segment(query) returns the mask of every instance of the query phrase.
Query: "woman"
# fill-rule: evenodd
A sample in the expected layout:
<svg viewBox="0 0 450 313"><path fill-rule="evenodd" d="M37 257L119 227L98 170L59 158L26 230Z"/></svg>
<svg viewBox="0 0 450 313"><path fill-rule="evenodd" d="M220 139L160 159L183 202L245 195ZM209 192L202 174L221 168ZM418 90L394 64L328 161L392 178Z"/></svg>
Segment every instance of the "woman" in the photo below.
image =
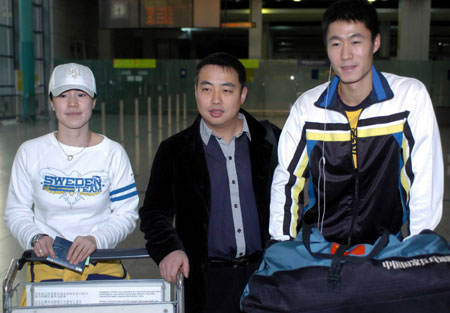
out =
<svg viewBox="0 0 450 313"><path fill-rule="evenodd" d="M5 212L5 222L23 249L32 249L38 257L55 256L52 245L56 236L73 241L66 259L72 264L76 264L88 257L95 249L113 248L134 230L137 218L138 197L133 172L128 158L122 146L102 135L89 131L89 123L96 100L96 87L94 75L88 67L78 64L70 63L57 66L53 71L49 84L50 103L58 121L58 131L27 141L20 146L13 164ZM85 280L107 278L126 278L127 274L120 262L99 262L85 267L82 274L54 265L35 262L29 265L27 276L28 280L33 282L49 280Z"/></svg>

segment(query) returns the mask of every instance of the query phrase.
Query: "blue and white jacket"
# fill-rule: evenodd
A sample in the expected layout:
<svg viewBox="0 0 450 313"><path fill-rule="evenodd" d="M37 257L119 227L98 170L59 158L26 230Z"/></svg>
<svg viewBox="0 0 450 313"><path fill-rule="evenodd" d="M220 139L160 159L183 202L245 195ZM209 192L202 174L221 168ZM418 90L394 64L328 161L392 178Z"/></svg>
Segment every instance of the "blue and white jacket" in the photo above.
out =
<svg viewBox="0 0 450 313"><path fill-rule="evenodd" d="M438 127L430 98L425 86L419 80L379 72L373 66L372 71L373 88L361 112L358 122L356 135L358 169L353 162L350 124L338 96L339 77L335 76L331 82L323 84L302 94L294 104L281 134L278 150L279 164L275 171L271 194L271 213L269 230L273 240L288 240L296 236L302 223L313 224L322 230L327 239L343 243L372 243L378 236L378 227L382 226L400 237L418 233L424 229L434 229L439 223L442 213L443 187L443 157ZM406 232L402 234L401 229L405 224Z"/></svg>

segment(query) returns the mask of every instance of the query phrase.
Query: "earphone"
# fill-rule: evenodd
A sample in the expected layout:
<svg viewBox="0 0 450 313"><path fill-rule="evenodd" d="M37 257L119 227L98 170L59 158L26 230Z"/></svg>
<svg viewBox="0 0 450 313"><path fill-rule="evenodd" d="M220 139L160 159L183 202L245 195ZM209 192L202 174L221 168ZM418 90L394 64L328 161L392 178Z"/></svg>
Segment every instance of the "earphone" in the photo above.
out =
<svg viewBox="0 0 450 313"><path fill-rule="evenodd" d="M326 160L324 153L325 149L325 140L326 132L327 114L328 102L329 90L331 82L331 78L332 66L330 62L328 78L328 82L326 94L324 114L323 132L322 149L322 155L320 159L318 164L319 168L318 189L318 214L317 227L322 234L323 224L326 211L326 174L325 170ZM322 175L323 177L323 212L321 215L321 204L320 185L321 187Z"/></svg>

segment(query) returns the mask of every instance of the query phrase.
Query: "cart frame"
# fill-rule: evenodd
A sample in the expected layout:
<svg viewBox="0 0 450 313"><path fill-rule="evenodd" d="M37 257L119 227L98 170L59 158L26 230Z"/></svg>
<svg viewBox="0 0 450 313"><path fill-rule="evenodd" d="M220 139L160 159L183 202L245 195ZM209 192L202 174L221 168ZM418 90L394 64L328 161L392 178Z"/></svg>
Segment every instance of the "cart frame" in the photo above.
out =
<svg viewBox="0 0 450 313"><path fill-rule="evenodd" d="M26 250L19 259L12 259L7 272L4 277L2 286L3 292L3 313L9 313L13 312L12 299L20 284L31 284L29 283L18 283L14 286L14 282L18 271L22 269L26 263L36 261L46 263L46 258L37 257L33 252L33 250ZM145 248L133 248L131 249L99 249L91 254L90 259L92 261L119 260L130 259L151 258ZM182 273L178 273L177 279L173 293L174 295L170 303L173 303L174 313L184 313L184 278ZM114 304L89 304L85 305L71 305L72 308L93 307L98 307L96 308L116 306ZM162 302L153 302L155 303L139 304L149 306L162 304ZM117 304L118 308L120 306L129 305L131 309L134 304ZM87 284L97 282L106 282L104 281L83 281ZM131 281L143 282L147 280L132 279ZM44 309L48 308L50 310L57 307L38 307ZM15 311L20 311L21 309L16 307ZM47 284L44 282L42 283L33 283L36 284ZM124 280L124 282L130 282L130 280ZM121 281L120 280L113 282L117 283ZM63 284L66 282L57 282ZM107 281L111 283L113 281ZM23 307L24 309L28 307Z"/></svg>

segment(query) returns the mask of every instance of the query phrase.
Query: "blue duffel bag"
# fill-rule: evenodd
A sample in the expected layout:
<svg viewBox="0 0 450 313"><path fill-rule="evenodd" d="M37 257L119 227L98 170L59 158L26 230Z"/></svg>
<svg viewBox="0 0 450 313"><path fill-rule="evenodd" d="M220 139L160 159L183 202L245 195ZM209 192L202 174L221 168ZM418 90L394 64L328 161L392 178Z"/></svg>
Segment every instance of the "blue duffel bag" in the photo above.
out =
<svg viewBox="0 0 450 313"><path fill-rule="evenodd" d="M304 225L295 240L276 243L267 248L260 266L250 279L241 298L241 309L247 313L300 312L383 312L446 312L450 312L450 247L446 240L432 231L426 231L400 242L395 236L384 233L373 245L362 244L351 247L328 242L316 228Z"/></svg>

